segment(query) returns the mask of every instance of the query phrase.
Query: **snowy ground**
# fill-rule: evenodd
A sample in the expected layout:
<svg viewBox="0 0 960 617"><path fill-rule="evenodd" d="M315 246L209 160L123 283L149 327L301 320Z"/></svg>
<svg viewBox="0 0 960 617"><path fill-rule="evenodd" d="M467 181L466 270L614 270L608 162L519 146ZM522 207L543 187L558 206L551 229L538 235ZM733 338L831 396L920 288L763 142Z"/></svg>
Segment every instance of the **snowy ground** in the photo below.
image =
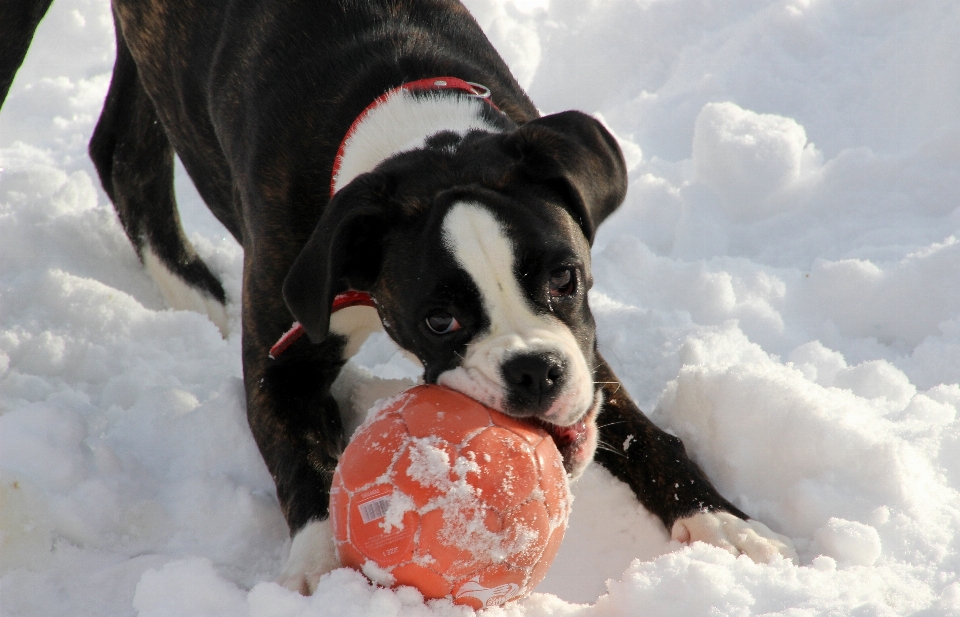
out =
<svg viewBox="0 0 960 617"><path fill-rule="evenodd" d="M590 299L599 323L601 347L636 398L659 424L679 434L721 490L744 510L795 540L802 563L757 565L703 544L681 549L603 470L593 469L575 487L574 515L562 552L538 593L493 615L960 615L960 34L960 4L954 0L552 0L517 6L497 0L472 0L470 7L544 113L573 107L600 115L621 139L631 169L628 202L600 233L595 252L596 287ZM165 310L158 291L138 263L84 153L108 84L114 47L107 0L56 0L0 114L0 611L3 615L282 616L303 615L451 615L465 612L442 602L424 606L416 593L375 590L357 573L341 570L324 579L314 598L302 598L272 584L289 544L271 483L244 422L236 306L229 339L198 314ZM242 252L205 210L182 173L177 184L188 233L237 299ZM411 369L383 338L365 347L359 361L379 378L409 377Z"/></svg>

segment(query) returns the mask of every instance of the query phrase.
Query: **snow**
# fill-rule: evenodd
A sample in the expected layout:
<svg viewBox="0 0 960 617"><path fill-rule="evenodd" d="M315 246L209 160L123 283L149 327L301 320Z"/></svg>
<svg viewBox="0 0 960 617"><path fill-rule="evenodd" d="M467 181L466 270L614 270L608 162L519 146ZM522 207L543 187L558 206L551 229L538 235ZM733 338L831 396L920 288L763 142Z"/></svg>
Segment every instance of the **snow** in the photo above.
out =
<svg viewBox="0 0 960 617"><path fill-rule="evenodd" d="M602 228L595 247L593 304L603 352L634 397L658 424L679 435L723 494L797 545L800 563L758 564L706 545L678 546L618 481L594 466L575 485L569 531L553 568L533 597L488 612L496 616L713 614L960 615L960 156L960 5L952 0L543 0L472 0L467 3L544 113L575 107L598 115L620 139L630 167L630 190L624 207ZM0 610L3 615L446 616L470 613L444 602L425 605L416 591L376 589L358 572L335 570L309 599L272 584L290 547L270 478L245 425L237 304L229 305L230 338L200 314L168 310L125 238L84 151L109 82L113 53L112 21L106 0L56 0L0 113ZM239 296L242 251L204 208L181 168L176 186L189 236L234 300ZM410 362L381 336L367 343L347 375L362 386L340 386L363 409L415 376Z"/></svg>
<svg viewBox="0 0 960 617"><path fill-rule="evenodd" d="M453 463L449 453L442 446L438 439L434 437L412 438L409 447L410 464L405 473L412 479L424 486L441 488L448 481Z"/></svg>

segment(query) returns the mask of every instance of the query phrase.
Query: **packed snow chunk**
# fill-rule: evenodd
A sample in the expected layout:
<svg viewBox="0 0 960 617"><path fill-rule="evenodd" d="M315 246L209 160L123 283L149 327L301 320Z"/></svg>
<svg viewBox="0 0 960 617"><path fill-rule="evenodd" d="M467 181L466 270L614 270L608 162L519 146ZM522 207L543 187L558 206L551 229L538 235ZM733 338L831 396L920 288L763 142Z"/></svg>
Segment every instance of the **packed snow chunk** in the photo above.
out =
<svg viewBox="0 0 960 617"><path fill-rule="evenodd" d="M249 617L385 617L466 617L474 615L474 611L462 606L454 606L450 600L433 601L426 605L422 594L412 587L403 586L396 589L385 589L373 584L361 573L349 568L340 568L320 578L317 588L309 598L286 589L275 583L264 582L257 585L249 592ZM485 614L504 615L503 609L493 609ZM515 608L511 615L522 616L523 612Z"/></svg>
<svg viewBox="0 0 960 617"><path fill-rule="evenodd" d="M817 544L824 554L834 558L842 565L846 564L864 566L872 566L880 556L882 551L880 536L874 527L857 522L845 520L841 518L831 517L828 522L814 533L814 539Z"/></svg>
<svg viewBox="0 0 960 617"><path fill-rule="evenodd" d="M802 372L806 378L824 387L833 386L835 378L840 371L847 368L847 364L842 354L826 347L818 340L800 345L789 354L790 363Z"/></svg>
<svg viewBox="0 0 960 617"><path fill-rule="evenodd" d="M910 614L929 607L934 597L918 580L886 568L838 569L831 567L832 558L820 557L814 567L794 567L786 560L767 565L757 564L743 556L736 558L718 547L698 543L650 562L635 561L620 580L607 582L609 593L599 598L595 606L597 615L641 615L645 617L665 617L711 615L879 615Z"/></svg>
<svg viewBox="0 0 960 617"><path fill-rule="evenodd" d="M750 341L739 328L735 321L730 320L717 327L706 327L686 337L678 349L678 353L683 365L693 367L704 365L722 365L749 364L764 365L770 363L770 356L758 345Z"/></svg>
<svg viewBox="0 0 960 617"><path fill-rule="evenodd" d="M95 208L98 203L97 193L93 180L87 172L82 170L68 174L54 166L48 153L22 143L17 143L10 147L0 149L0 169L4 169L3 183L0 187L0 202L19 205L29 202L35 214L39 209L45 215L51 217L79 213Z"/></svg>
<svg viewBox="0 0 960 617"><path fill-rule="evenodd" d="M248 595L248 600L250 611L250 617L306 617L311 614L309 610L310 604L316 601L317 595L309 596L303 596L298 592L289 590L275 582L262 582L251 589ZM358 576L363 577L358 572Z"/></svg>
<svg viewBox="0 0 960 617"><path fill-rule="evenodd" d="M152 569L144 572L136 588L132 606L138 611L138 617L180 617L186 615L202 615L206 617L242 617L250 613L245 592L219 576L210 560L205 558L194 558L168 562L159 571Z"/></svg>
<svg viewBox="0 0 960 617"><path fill-rule="evenodd" d="M925 443L908 441L883 413L888 407L839 388L825 388L808 380L800 370L784 365L744 339L742 333L729 326L724 330L709 329L690 335L682 347L691 360L682 367L676 380L668 384L653 414L654 420L675 432L720 491L750 515L793 538L810 537L832 517L863 521L885 506L899 514L878 518L878 530L886 544L895 545L905 554L924 554L931 559L941 559L944 544L953 536L949 528L956 516L950 504L955 494L928 457Z"/></svg>
<svg viewBox="0 0 960 617"><path fill-rule="evenodd" d="M892 408L900 410L911 400L916 393L916 387L912 385L906 375L886 360L871 360L856 366L842 369L838 372L834 380L834 386L850 390L860 397L871 399L884 399L891 404Z"/></svg>
<svg viewBox="0 0 960 617"><path fill-rule="evenodd" d="M696 120L693 144L693 165L696 179L710 187L721 199L722 207L731 218L739 220L755 220L773 214L778 205L771 198L795 186L819 167L820 156L812 144L808 144L804 128L793 119L771 114L759 114L742 108L731 102L705 104Z"/></svg>
<svg viewBox="0 0 960 617"><path fill-rule="evenodd" d="M701 543L677 553L666 555L652 562L633 562L621 581L608 581L608 594L599 598L597 604L598 614L659 616L678 615L718 615L747 614L756 601L751 591L736 578L736 558L722 549Z"/></svg>
<svg viewBox="0 0 960 617"><path fill-rule="evenodd" d="M929 387L944 384L960 384L960 319L951 319L938 324L939 334L932 334L924 339L912 352L908 358L903 358L898 364L918 387ZM2 374L2 358L0 358L0 374Z"/></svg>
<svg viewBox="0 0 960 617"><path fill-rule="evenodd" d="M396 578L392 575L390 571L385 569L372 561L368 560L361 565L361 571L372 581L384 587L389 587L396 584Z"/></svg>
<svg viewBox="0 0 960 617"><path fill-rule="evenodd" d="M931 392L918 394L912 398L903 410L901 418L907 420L912 420L924 427L937 427L951 424L956 420L958 410L954 405L936 400L935 396L930 396ZM933 393L938 389L934 388Z"/></svg>
<svg viewBox="0 0 960 617"><path fill-rule="evenodd" d="M941 339L952 334L951 323L960 311L960 286L943 283L960 279L960 241L954 234L939 242L932 243L892 264L879 264L865 259L815 260L798 297L804 309L810 313L832 321L844 336L872 337L884 344L900 343L912 347L931 337ZM958 372L945 374L956 379Z"/></svg>

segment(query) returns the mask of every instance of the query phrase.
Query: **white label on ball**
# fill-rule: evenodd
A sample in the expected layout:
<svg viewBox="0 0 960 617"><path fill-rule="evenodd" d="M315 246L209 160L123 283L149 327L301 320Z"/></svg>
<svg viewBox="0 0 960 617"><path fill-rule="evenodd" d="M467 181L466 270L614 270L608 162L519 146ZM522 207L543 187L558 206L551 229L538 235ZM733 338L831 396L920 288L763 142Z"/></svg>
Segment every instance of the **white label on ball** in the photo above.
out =
<svg viewBox="0 0 960 617"><path fill-rule="evenodd" d="M367 524L371 522L385 517L390 505L390 495L381 497L375 499L358 505L359 510L364 524Z"/></svg>

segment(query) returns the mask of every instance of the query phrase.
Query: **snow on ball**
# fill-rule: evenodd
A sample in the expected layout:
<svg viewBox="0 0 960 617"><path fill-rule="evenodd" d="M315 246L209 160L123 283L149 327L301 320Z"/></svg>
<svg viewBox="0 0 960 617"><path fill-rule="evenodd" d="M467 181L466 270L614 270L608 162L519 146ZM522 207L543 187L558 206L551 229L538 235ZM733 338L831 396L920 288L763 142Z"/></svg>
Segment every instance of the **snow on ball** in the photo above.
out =
<svg viewBox="0 0 960 617"><path fill-rule="evenodd" d="M342 565L361 570L376 582L386 586L410 585L419 589L426 599L451 598L455 603L480 608L499 605L529 593L544 577L560 547L570 511L571 498L562 459L552 439L543 430L490 409L461 394L440 386L418 386L391 400L360 427L340 458L331 489L330 511L338 557Z"/></svg>

